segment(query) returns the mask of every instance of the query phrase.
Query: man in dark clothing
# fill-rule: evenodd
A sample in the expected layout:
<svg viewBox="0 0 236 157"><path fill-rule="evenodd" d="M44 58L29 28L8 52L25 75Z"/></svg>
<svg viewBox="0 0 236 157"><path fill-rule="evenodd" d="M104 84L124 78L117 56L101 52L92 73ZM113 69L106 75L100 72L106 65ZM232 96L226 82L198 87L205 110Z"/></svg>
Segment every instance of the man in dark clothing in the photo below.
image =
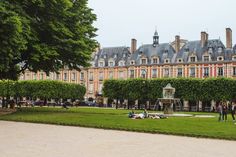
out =
<svg viewBox="0 0 236 157"><path fill-rule="evenodd" d="M225 103L223 106L223 115L222 116L223 120L227 121L227 107Z"/></svg>
<svg viewBox="0 0 236 157"><path fill-rule="evenodd" d="M234 101L231 107L231 113L233 121L235 122L235 117L236 107Z"/></svg>

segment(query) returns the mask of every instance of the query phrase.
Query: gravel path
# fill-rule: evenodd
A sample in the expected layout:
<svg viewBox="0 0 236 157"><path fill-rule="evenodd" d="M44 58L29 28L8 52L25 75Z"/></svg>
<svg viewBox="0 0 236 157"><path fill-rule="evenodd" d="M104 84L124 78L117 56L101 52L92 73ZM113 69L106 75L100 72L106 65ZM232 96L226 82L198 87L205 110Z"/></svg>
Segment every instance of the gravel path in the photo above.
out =
<svg viewBox="0 0 236 157"><path fill-rule="evenodd" d="M217 157L236 156L236 141L231 141L193 138L185 137L173 136L154 134L137 133L131 132L96 129L76 127L62 126L37 124L13 122L0 121L0 157L163 157Z"/></svg>

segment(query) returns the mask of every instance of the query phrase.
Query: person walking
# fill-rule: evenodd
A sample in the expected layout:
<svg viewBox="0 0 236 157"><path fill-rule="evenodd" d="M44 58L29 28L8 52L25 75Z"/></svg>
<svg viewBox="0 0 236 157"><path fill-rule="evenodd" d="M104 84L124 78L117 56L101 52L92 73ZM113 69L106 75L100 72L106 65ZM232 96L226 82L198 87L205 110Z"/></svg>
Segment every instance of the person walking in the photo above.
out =
<svg viewBox="0 0 236 157"><path fill-rule="evenodd" d="M225 103L223 106L223 110L222 108L223 111L222 116L222 120L226 122L227 120L227 109L228 109Z"/></svg>
<svg viewBox="0 0 236 157"><path fill-rule="evenodd" d="M233 121L234 122L235 122L235 118L236 106L234 102L233 101L231 108L231 113Z"/></svg>
<svg viewBox="0 0 236 157"><path fill-rule="evenodd" d="M221 103L219 103L219 105L217 109L218 110L219 116L218 120L219 122L222 121L223 108Z"/></svg>

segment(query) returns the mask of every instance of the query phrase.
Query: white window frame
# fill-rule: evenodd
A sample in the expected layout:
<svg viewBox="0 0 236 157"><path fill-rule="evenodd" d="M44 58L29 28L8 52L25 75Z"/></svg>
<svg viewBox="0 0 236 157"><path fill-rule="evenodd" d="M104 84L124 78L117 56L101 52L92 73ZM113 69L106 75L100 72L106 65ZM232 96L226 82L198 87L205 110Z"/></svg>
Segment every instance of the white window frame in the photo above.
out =
<svg viewBox="0 0 236 157"><path fill-rule="evenodd" d="M104 67L105 66L105 62L104 59L100 59L98 62L98 67Z"/></svg>
<svg viewBox="0 0 236 157"><path fill-rule="evenodd" d="M158 69L157 68L154 68L152 69L152 78L157 78L158 75ZM154 73L154 69L156 72ZM155 74L155 75L154 75Z"/></svg>
<svg viewBox="0 0 236 157"><path fill-rule="evenodd" d="M178 63L182 63L183 61L183 59L182 58L178 58L177 61Z"/></svg>
<svg viewBox="0 0 236 157"><path fill-rule="evenodd" d="M135 70L133 69L129 69L129 78L135 78ZM133 75L130 74L132 74L131 71L133 71Z"/></svg>
<svg viewBox="0 0 236 157"><path fill-rule="evenodd" d="M166 59L164 59L164 63L169 64L170 63L170 59L168 58Z"/></svg>
<svg viewBox="0 0 236 157"><path fill-rule="evenodd" d="M153 57L152 60L152 64L159 64L159 58L157 57ZM156 60L156 63L153 61Z"/></svg>
<svg viewBox="0 0 236 157"><path fill-rule="evenodd" d="M217 61L224 61L224 57L222 56L218 56L217 59Z"/></svg>
<svg viewBox="0 0 236 157"><path fill-rule="evenodd" d="M189 77L196 77L196 67L191 67L189 69ZM191 72L193 71L190 71L194 68L194 76Z"/></svg>
<svg viewBox="0 0 236 157"><path fill-rule="evenodd" d="M140 58L140 64L145 65L147 64L147 58ZM145 60L145 63L142 62Z"/></svg>
<svg viewBox="0 0 236 157"><path fill-rule="evenodd" d="M108 62L108 66L110 67L114 67L115 65L115 61L113 59L109 59ZM112 62L112 66L111 64Z"/></svg>
<svg viewBox="0 0 236 157"><path fill-rule="evenodd" d="M165 68L167 67L163 68L163 77L170 77L170 68Z"/></svg>
<svg viewBox="0 0 236 157"><path fill-rule="evenodd" d="M234 67L236 66L232 67L232 76L236 76L236 67Z"/></svg>
<svg viewBox="0 0 236 157"><path fill-rule="evenodd" d="M122 60L118 62L118 65L121 66L125 66L125 62L126 61Z"/></svg>
<svg viewBox="0 0 236 157"><path fill-rule="evenodd" d="M177 67L177 77L183 77L183 69L182 67ZM182 73L180 76L179 73L179 69L181 69L181 73Z"/></svg>
<svg viewBox="0 0 236 157"><path fill-rule="evenodd" d="M203 67L202 70L202 75L205 79L205 77L210 77L210 67ZM204 70L209 69L207 70L208 74L209 75L205 75L206 73L206 71Z"/></svg>
<svg viewBox="0 0 236 157"><path fill-rule="evenodd" d="M143 78L147 78L147 69L140 69L140 77ZM145 76L144 77L144 75L145 75Z"/></svg>
<svg viewBox="0 0 236 157"><path fill-rule="evenodd" d="M203 55L202 60L203 62L207 62L211 61L210 55ZM205 60L205 57L208 57L208 61Z"/></svg>
<svg viewBox="0 0 236 157"><path fill-rule="evenodd" d="M224 75L224 67L218 67L217 70L217 76L219 77L223 77ZM221 72L218 70L222 69L222 75L219 75Z"/></svg>
<svg viewBox="0 0 236 157"><path fill-rule="evenodd" d="M130 65L135 65L135 61L133 60L131 60L130 63Z"/></svg>
<svg viewBox="0 0 236 157"><path fill-rule="evenodd" d="M189 62L193 63L197 62L197 58L196 55L191 55L193 56L189 56ZM194 58L194 61L190 60L193 58Z"/></svg>

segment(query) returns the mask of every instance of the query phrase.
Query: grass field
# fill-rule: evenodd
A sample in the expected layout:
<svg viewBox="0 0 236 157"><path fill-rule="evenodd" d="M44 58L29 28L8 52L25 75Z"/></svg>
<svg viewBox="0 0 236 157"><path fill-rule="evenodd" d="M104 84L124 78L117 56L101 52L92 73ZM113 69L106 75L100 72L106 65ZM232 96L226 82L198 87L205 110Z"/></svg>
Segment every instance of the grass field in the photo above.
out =
<svg viewBox="0 0 236 157"><path fill-rule="evenodd" d="M134 120L127 117L129 111L127 110L104 109L96 108L71 108L67 110L60 108L21 108L16 112L12 114L8 115L4 115L0 116L0 120L18 121L27 122L37 123L54 124L61 125L78 126L99 128L119 130L123 130L140 132L155 133L168 134L188 136L197 137L202 137L233 140L236 140L236 125L232 121L231 115L228 115L228 122L218 122L218 115L215 113L190 113L193 114L208 114L215 115L215 118L207 118L185 117L170 117L167 119L138 119Z"/></svg>

